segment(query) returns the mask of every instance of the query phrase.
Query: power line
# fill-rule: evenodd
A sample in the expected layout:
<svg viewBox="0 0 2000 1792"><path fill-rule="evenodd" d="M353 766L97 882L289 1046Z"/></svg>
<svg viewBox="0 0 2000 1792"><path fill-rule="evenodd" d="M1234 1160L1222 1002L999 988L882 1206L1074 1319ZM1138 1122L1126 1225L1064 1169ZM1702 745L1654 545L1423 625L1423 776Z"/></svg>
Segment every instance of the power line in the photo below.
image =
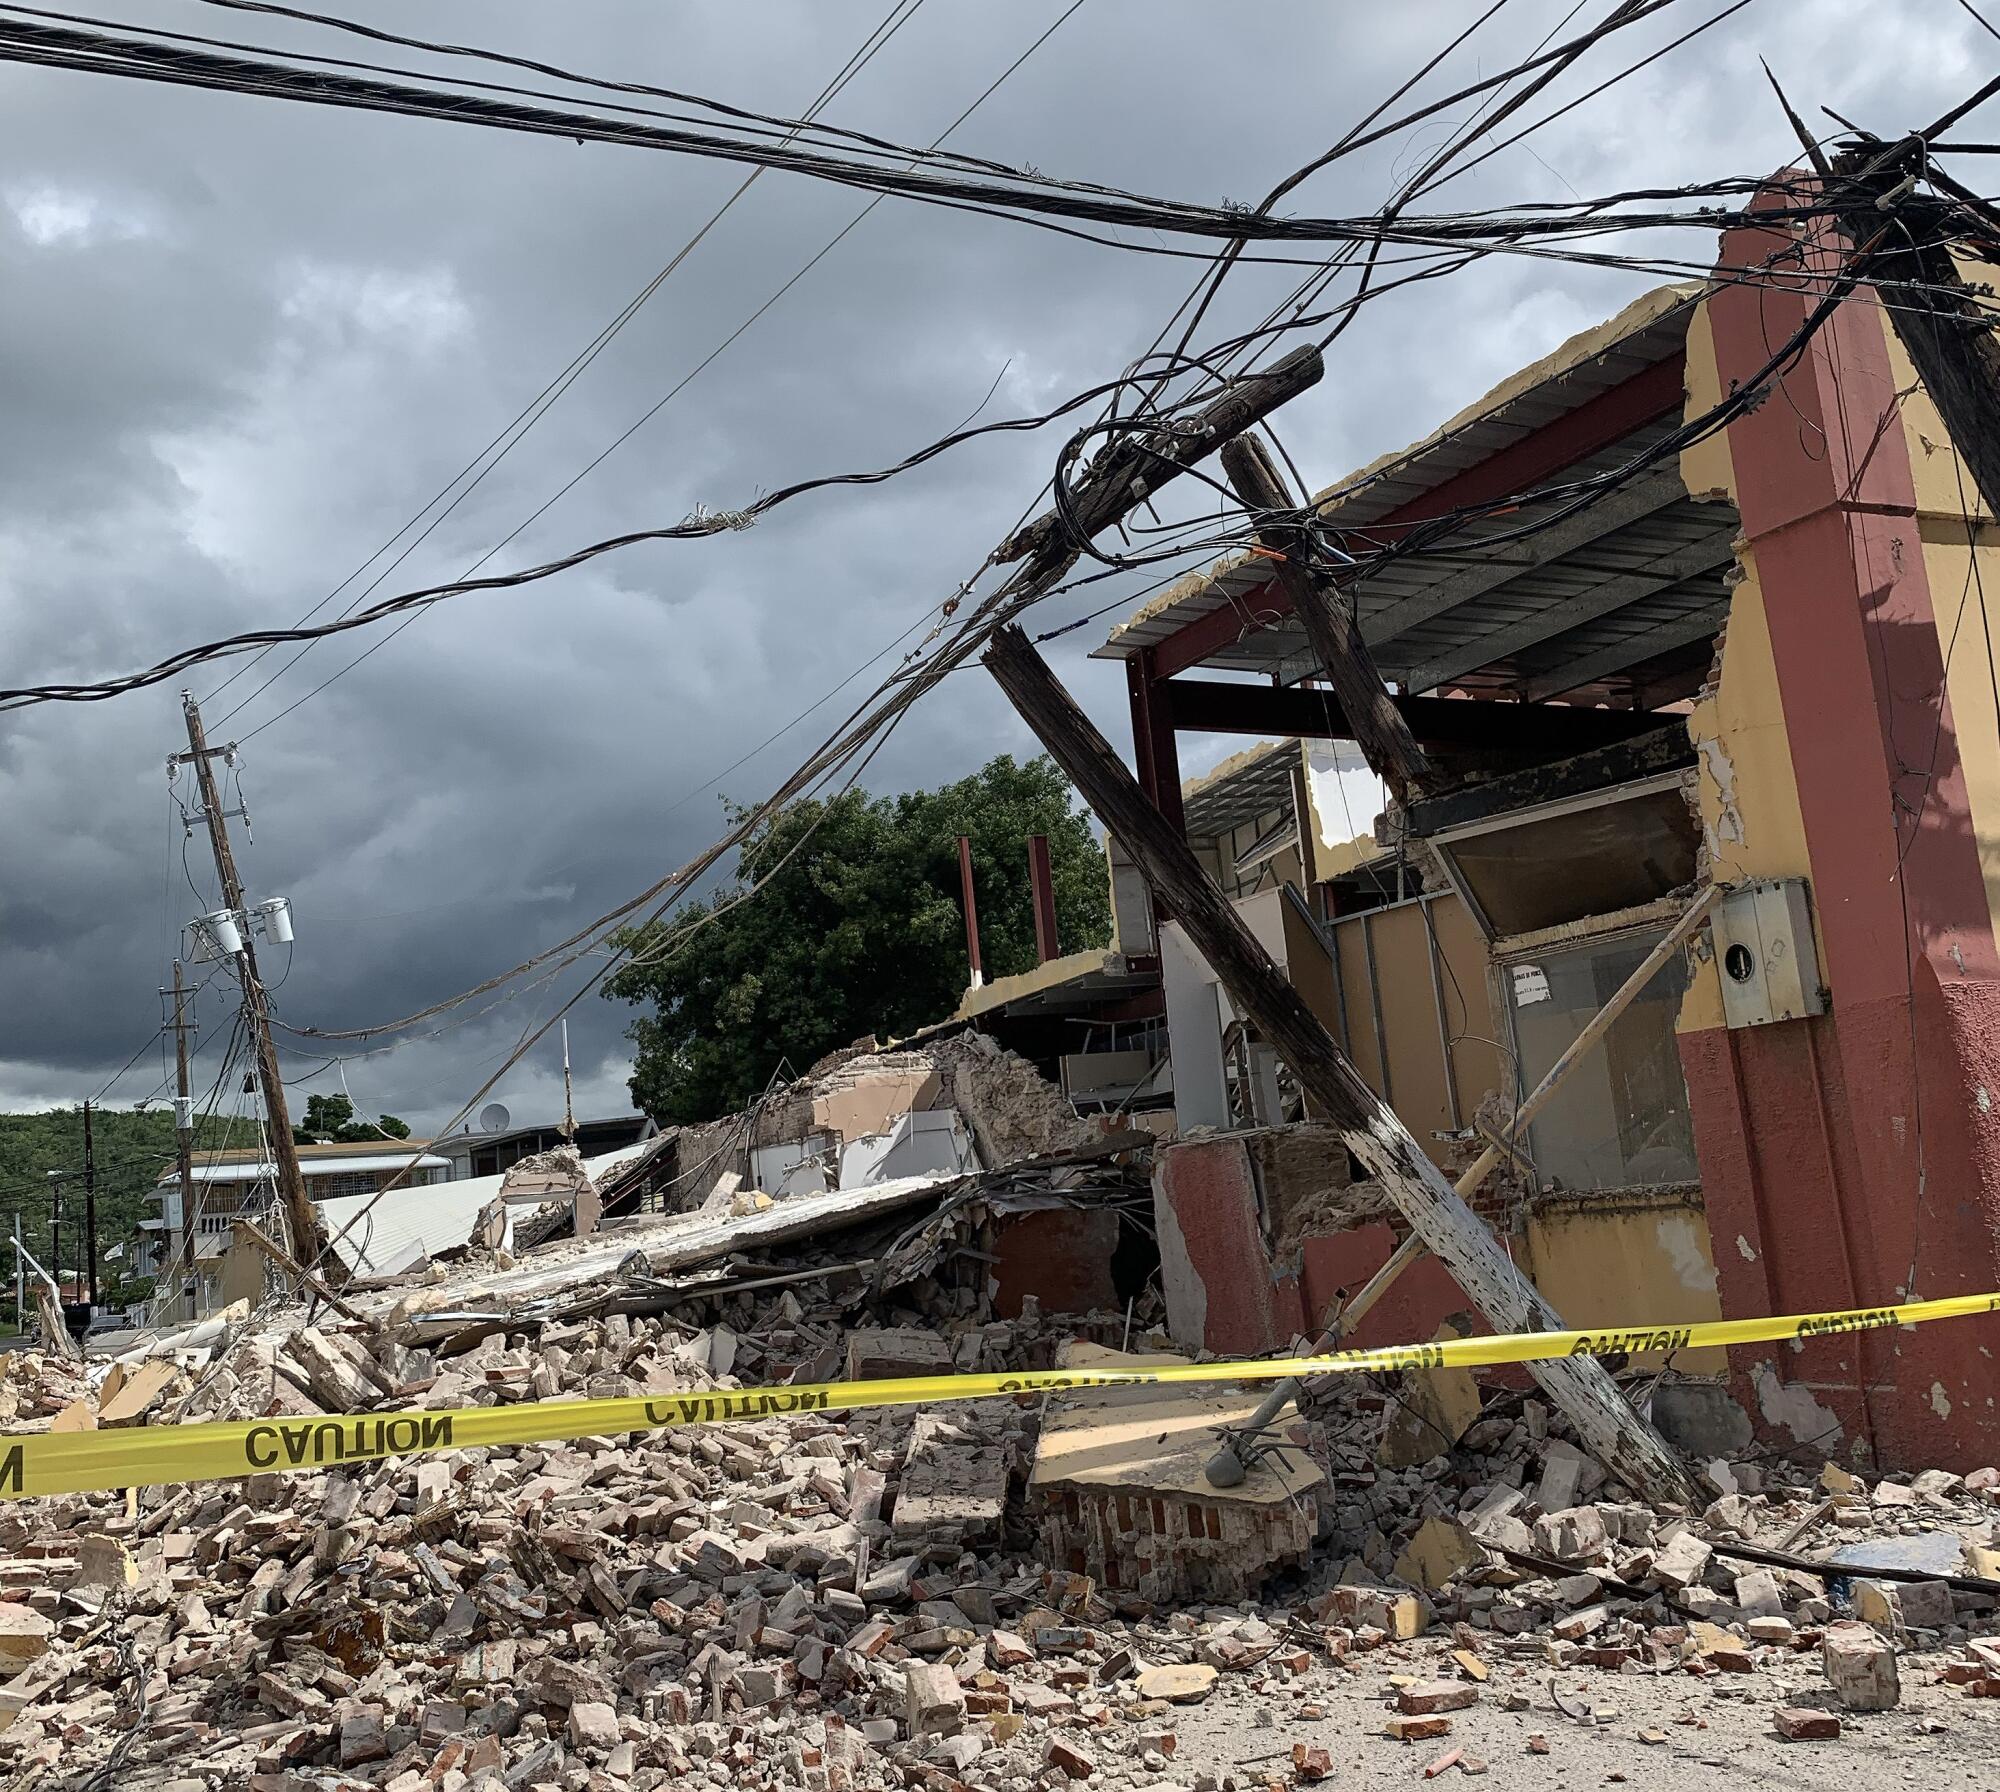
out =
<svg viewBox="0 0 2000 1792"><path fill-rule="evenodd" d="M615 143L777 168L870 191L1064 230L1058 219L1230 241L1369 241L1382 234L1372 220L1288 216L1157 198L1128 191L1024 175L984 180L915 166L898 169L872 166L791 146L746 144L708 134L619 121L596 114L501 103L457 92L299 70L278 63L214 56L166 44L23 22L0 22L0 60L354 109L379 111L579 140ZM1485 221L1435 217L1420 221L1425 238L1435 240L1464 234L1477 241L1495 234ZM1510 220L1508 234L1563 234L1574 226L1551 206ZM1718 224L1717 218L1672 214L1627 222ZM1614 24L1645 16L1674 0L1647 0ZM1144 253L1147 245L1093 237L1116 247Z"/></svg>
<svg viewBox="0 0 2000 1792"><path fill-rule="evenodd" d="M352 573L299 619L302 627L455 490L457 494L389 561L343 614L347 614L379 586L454 511L547 414L765 172L756 167L614 317L465 467ZM923 0L896 0L888 12L811 102L803 122L808 123L857 76L923 4ZM225 725L310 650L310 642L217 722ZM261 653L210 693L211 700L265 657Z"/></svg>
<svg viewBox="0 0 2000 1792"><path fill-rule="evenodd" d="M635 436L800 283L883 202L878 195L832 237L641 416L523 520L464 570L467 578L512 543ZM934 140L931 149L938 147L985 103L1085 2L1075 0L1002 71ZM404 620L282 711L249 732L253 736L283 719L413 625L421 610ZM287 665L311 650L308 643Z"/></svg>
<svg viewBox="0 0 2000 1792"><path fill-rule="evenodd" d="M622 83L488 51L432 43L276 6L255 9L339 27L368 38L406 47L474 57L554 74L560 79L608 91L649 94L698 108L714 117L665 112L657 108L598 101L600 107L634 116L737 130L749 136L791 138L807 127L813 140L854 147L855 153L893 158L908 156L908 148L862 132L813 121L774 117L699 96L639 83ZM540 89L441 75L426 70L334 57L298 49L278 48L32 6L4 4L0 11L59 23L146 34L145 40L280 57L292 62L450 84L453 89L574 103L574 96ZM1047 179L1027 170L954 152L937 160L969 171L1031 181ZM897 0L897 6L913 10L922 0ZM206 0L207 4L230 5L232 0Z"/></svg>
<svg viewBox="0 0 2000 1792"><path fill-rule="evenodd" d="M1086 524L1065 484L1086 439L1107 433L1115 439L1093 472L1099 478L1123 456L1125 465L1147 466L1149 456L1178 472L1184 458L1170 453L1162 434L1134 452L1142 430L1160 431L1163 417L1119 419L1087 428L1071 438L1058 463L1055 512L990 554L981 569L1026 556L1026 564L974 607L932 652L943 623L971 593L978 575L942 606L940 624L877 690L763 805L739 818L728 834L690 862L559 946L461 996L369 1033L396 1030L504 983L613 926L659 898L658 906L641 926L624 930L623 956L654 958L648 930L727 851L744 843L761 820L802 791L845 770L850 784L917 699L969 659L992 633L1049 592L1057 579L1089 546L1089 536L1102 522ZM1770 365L1688 430L1719 427L1740 407L1756 401L1772 373L1785 365L1859 280L1859 266L1834 288ZM1595 480L1572 482L1549 494L1518 495L1506 505L1484 505L1451 519L1452 523L1548 495L1588 502L1615 488L1647 462L1639 459ZM464 1114L522 1054L608 974L609 966L596 972L549 1017L526 1033L507 1061L460 1110ZM693 921L694 928L706 924L730 905L719 905ZM683 927L663 941L669 948L687 938ZM1200 360L1174 355L1173 364L1201 366ZM1104 389L1112 392L1132 383L1129 375ZM1661 453L1677 452L1682 443L1674 439ZM1407 552L1415 530L1402 543Z"/></svg>
<svg viewBox="0 0 2000 1792"><path fill-rule="evenodd" d="M315 639L363 627L391 615L468 593L511 588L537 581L645 541L695 540L727 531L747 529L770 510L807 493L835 486L879 484L921 465L965 441L988 434L1038 430L1125 383L1121 380L1085 390L1049 412L966 428L938 439L885 469L811 477L766 494L741 510L716 512L700 509L678 524L637 531L595 542L557 559L510 573L450 581L388 598L331 622L304 628L248 631L178 652L145 671L95 683L53 684L0 690L0 711L51 701L78 702L101 701L169 679L198 664L280 642Z"/></svg>
<svg viewBox="0 0 2000 1792"><path fill-rule="evenodd" d="M1098 398L1139 382L1128 374L1075 395L1050 411L954 431L883 469L811 477L764 495L738 511L711 512L702 507L678 524L635 531L589 544L557 559L507 574L455 580L385 599L328 623L307 628L248 631L182 650L146 670L92 683L60 683L0 689L0 711L49 702L98 702L166 680L198 664L288 641L308 641L366 626L385 618L467 593L511 588L544 579L627 547L650 541L689 540L752 526L763 515L797 497L834 486L879 484L924 464L965 441L989 434L1037 430ZM1766 210L1756 215L1764 223L1825 215L1824 203ZM1083 433L1153 427L1128 421L1094 425ZM1284 323L1252 335L1272 334L1295 326ZM1064 454L1073 457L1081 441L1073 437ZM1714 217L1702 219L1704 229L1714 226Z"/></svg>

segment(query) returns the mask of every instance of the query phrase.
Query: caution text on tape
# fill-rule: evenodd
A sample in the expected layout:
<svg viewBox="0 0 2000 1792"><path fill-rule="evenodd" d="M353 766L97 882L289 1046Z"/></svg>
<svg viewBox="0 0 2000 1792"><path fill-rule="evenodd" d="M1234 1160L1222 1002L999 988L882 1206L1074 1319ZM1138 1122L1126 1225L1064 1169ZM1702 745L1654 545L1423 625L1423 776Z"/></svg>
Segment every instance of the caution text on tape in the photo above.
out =
<svg viewBox="0 0 2000 1792"><path fill-rule="evenodd" d="M1753 1319L1498 1335L1335 1352L1317 1356L1120 1368L994 1373L790 1385L765 1389L356 1415L201 1423L0 1438L0 1498L183 1483L261 1473L306 1471L422 1453L551 1442L821 1412L1005 1397L1087 1388L1266 1381L1292 1376L1472 1367L1823 1337L2000 1313L2000 1294L1982 1294L1864 1309Z"/></svg>

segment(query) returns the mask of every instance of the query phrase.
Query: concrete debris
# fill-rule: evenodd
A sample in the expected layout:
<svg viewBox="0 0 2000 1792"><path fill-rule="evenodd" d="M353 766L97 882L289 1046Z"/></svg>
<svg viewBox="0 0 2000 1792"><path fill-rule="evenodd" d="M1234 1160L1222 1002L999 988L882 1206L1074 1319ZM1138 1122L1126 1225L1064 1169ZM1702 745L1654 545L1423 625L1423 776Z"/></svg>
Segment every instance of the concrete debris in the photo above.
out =
<svg viewBox="0 0 2000 1792"><path fill-rule="evenodd" d="M1544 1512L1535 1501L1561 1437L1531 1434L1515 1396L1498 1395L1457 1452L1405 1470L1373 1465L1384 1402L1358 1383L1274 1428L1275 1456L1253 1463L1243 1531L1200 1477L1217 1414L1183 1406L1196 1389L1080 1389L1046 1404L946 1403L457 1454L317 1473L0 1507L0 1772L49 1792L124 1747L128 1783L277 1792L453 1792L717 1785L1053 1792L1064 1783L1221 1791L1218 1747L1279 1760L1290 1785L1332 1776L1323 1731L1269 1730L1376 1699L1363 1748L1449 1738L1441 1776L1521 1745L1513 1714L1546 1710L1545 1748L1587 1728L1608 1739L1645 1688L1677 1686L1681 1707L1746 1692L1773 1740L1848 1744L1843 1719L1924 1697L2000 1702L2000 1604L1932 1581L1836 1581L1730 1558L1742 1534L1780 1536L1824 1494L1782 1465L1712 1521L1612 1497ZM496 1321L411 1345L393 1325L243 1337L209 1363L297 1375L343 1397L507 1399L632 1387L710 1388L802 1353L767 1330L693 1335L670 1314L608 1312L520 1331ZM956 1367L1091 1366L1117 1357L1041 1320L924 1322L908 1310L862 1349L901 1352L913 1332ZM1926 1509L1966 1552L1999 1542L1983 1491L1954 1485ZM1058 1495L1086 1501L1106 1573L1078 1565L1079 1519L1055 1516ZM1867 1587L1891 1589L1901 1621L1888 1633L1845 1613ZM1516 1563L1491 1542L1510 1525L1547 1547ZM1155 1506L1184 1514L1176 1561L1161 1549ZM1262 1594L1204 1594L1187 1583L1254 1575ZM1655 1700L1638 1735L1665 1738L1676 1720ZM1828 1711L1805 1678L1817 1653ZM405 1330L439 1331L423 1307ZM1257 1526L1304 1523L1303 1540Z"/></svg>
<svg viewBox="0 0 2000 1792"><path fill-rule="evenodd" d="M1828 1626L1822 1642L1822 1661L1828 1681L1850 1711L1878 1711L1895 1707L1901 1695L1895 1648L1866 1623L1850 1621Z"/></svg>
<svg viewBox="0 0 2000 1792"><path fill-rule="evenodd" d="M0 1505L0 1775L26 1792L83 1782L191 1792L642 1792L699 1785L835 1792L1057 1792L1080 1779L1126 1792L1238 1792L1332 1780L1339 1749L1451 1739L1397 1765L1476 1777L1492 1756L1630 1738L1657 1744L1738 1708L1763 1737L1850 1747L1875 1711L2000 1713L2000 1500L2000 1473L1920 1474L1871 1486L1844 1472L1718 1457L1715 1502L1699 1512L1650 1508L1605 1474L1541 1402L1467 1378L1442 1390L1337 1376L1236 1446L1249 1472L1233 1489L1205 1479L1219 1430L1248 1420L1260 1386L1075 1387L1047 1398L829 1412L115 1493ZM719 1178L682 1212L622 1216L504 1262L480 1253L353 1296L361 1324L292 1309L232 1316L93 1364L24 1351L0 1359L0 1408L13 1430L678 1394L826 1379L1160 1363L1158 1294L1056 1320L1032 1290L1003 1317L991 1244L1009 1213L1119 1214L1148 1191L1132 1145L1066 1124L983 1043L965 1039L917 1053L846 1053L770 1103L775 1146L797 1125L880 1140L883 1120L951 1105L978 1144L984 1167L787 1191ZM1845 1546L1823 1572L1802 1572L1787 1551L1815 1523ZM1411 1403L1426 1403L1433 1447L1382 1446Z"/></svg>
<svg viewBox="0 0 2000 1792"><path fill-rule="evenodd" d="M1169 1386L1083 1389L1050 1402L1029 1484L1047 1558L1119 1590L1155 1602L1234 1601L1256 1594L1273 1571L1304 1564L1313 1542L1323 1472L1305 1448L1284 1436L1290 1408L1279 1416L1267 1449L1238 1486L1220 1489L1208 1481L1203 1468L1217 1446L1218 1427L1242 1425L1259 1405L1262 1389ZM1163 1354L1141 1356L1082 1346L1064 1353L1062 1367L1105 1368L1181 1363L1187 1359Z"/></svg>

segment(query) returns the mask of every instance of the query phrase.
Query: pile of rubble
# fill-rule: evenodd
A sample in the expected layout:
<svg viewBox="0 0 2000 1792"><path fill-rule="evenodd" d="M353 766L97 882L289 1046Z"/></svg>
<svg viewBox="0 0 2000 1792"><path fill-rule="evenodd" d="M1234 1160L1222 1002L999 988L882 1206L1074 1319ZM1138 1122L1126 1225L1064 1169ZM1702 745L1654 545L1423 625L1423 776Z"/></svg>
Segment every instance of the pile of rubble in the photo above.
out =
<svg viewBox="0 0 2000 1792"><path fill-rule="evenodd" d="M1373 1461L1409 1390L1357 1383L1274 1439L1287 1510L1312 1540L1232 1606L1147 1596L1125 1585L1116 1553L1097 1576L1076 1571L1054 1516L1055 1444L1100 1426L1165 1441L1180 1395L1145 1389L792 1418L512 1448L0 1508L1 1764L21 1787L94 1784L300 1792L709 1786L1028 1788L1303 1784L1330 1774L1335 1750L1439 1741L1432 1764L1475 1773L1485 1763L1453 1727L1506 1719L1536 1753L1566 1724L1609 1734L1639 1697L1753 1698L1779 1736L1819 1739L1924 1692L1955 1700L2000 1692L2000 1474L1862 1483L1840 1471L1715 1466L1732 1488L1699 1513L1654 1510L1604 1478L1536 1401L1499 1392L1453 1451L1397 1469ZM620 1313L484 1337L451 1355L407 1340L425 1315L391 1309L371 1325L250 1334L219 1360L269 1359L270 1384L332 1409L732 1386L735 1334ZM850 1330L838 1366L854 1376L1048 1366L1077 1329L1030 1315L1020 1322ZM1161 1474L1143 1448L1104 1485L1104 1512L1177 1499L1205 1509L1231 1496ZM1841 1570L1771 1566L1819 1529L1843 1542ZM1121 1344L1126 1315L1103 1313L1081 1330ZM1667 1714L1635 1740L1666 1742Z"/></svg>
<svg viewBox="0 0 2000 1792"><path fill-rule="evenodd" d="M0 1404L17 1432L249 1418L332 1443L333 1467L0 1505L0 1762L9 1786L192 1792L622 1792L662 1786L1020 1792L1095 1786L1237 1792L1327 1780L1339 1755L1372 1774L1416 1744L1425 1775L1483 1772L1495 1749L1561 1755L1580 1736L1694 1755L1730 1726L1812 1743L1895 1720L1952 1743L1968 1713L2000 1712L2000 1472L1863 1481L1833 1464L1711 1462L1711 1504L1657 1509L1606 1477L1542 1402L1452 1369L1331 1379L1257 1430L1255 1385L1065 1386L988 1401L829 1412L364 1462L341 1458L339 1415L703 1392L831 1381L1169 1362L1160 1296L1145 1274L1146 1141L1054 1115L1031 1069L967 1043L923 1054L844 1054L777 1096L698 1160L672 1140L678 1211L576 1216L580 1199L541 1201L568 1162L534 1166L536 1214L570 1213L572 1235L516 1251L490 1241L322 1301L248 1304L92 1363L22 1352L0 1361ZM1105 1286L1141 1265L1130 1294L1057 1316L1033 1289ZM893 1154L941 1151L952 1166L895 1176ZM1212 1480L1206 1464L1226 1436L1241 1473Z"/></svg>

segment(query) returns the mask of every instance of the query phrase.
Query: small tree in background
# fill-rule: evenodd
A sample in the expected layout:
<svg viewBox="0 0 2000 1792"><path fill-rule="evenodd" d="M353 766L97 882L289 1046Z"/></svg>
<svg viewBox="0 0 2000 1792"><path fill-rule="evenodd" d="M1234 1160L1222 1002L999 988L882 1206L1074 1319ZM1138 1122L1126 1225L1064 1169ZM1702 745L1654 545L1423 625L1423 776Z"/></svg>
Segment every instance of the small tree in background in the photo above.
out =
<svg viewBox="0 0 2000 1792"><path fill-rule="evenodd" d="M352 1101L344 1094L315 1094L309 1096L303 1120L293 1128L295 1142L302 1144L339 1142L358 1143L381 1139L385 1134L399 1140L410 1137L410 1127L398 1117L384 1113L372 1123L356 1119Z"/></svg>
<svg viewBox="0 0 2000 1792"><path fill-rule="evenodd" d="M828 800L801 800L777 812L744 843L734 883L706 905L618 937L635 955L606 985L606 995L649 1008L628 1030L638 1050L631 1088L636 1105L664 1124L700 1122L738 1109L760 1094L783 1059L797 1069L866 1034L903 1036L954 1012L968 982L956 841L971 838L983 957L989 978L1019 973L1036 963L1026 841L1033 833L1048 835L1061 946L1066 953L1105 946L1111 931L1105 856L1086 817L1072 810L1070 785L1046 756L1023 764L1004 754L965 780L934 790L874 799L854 790Z"/></svg>

